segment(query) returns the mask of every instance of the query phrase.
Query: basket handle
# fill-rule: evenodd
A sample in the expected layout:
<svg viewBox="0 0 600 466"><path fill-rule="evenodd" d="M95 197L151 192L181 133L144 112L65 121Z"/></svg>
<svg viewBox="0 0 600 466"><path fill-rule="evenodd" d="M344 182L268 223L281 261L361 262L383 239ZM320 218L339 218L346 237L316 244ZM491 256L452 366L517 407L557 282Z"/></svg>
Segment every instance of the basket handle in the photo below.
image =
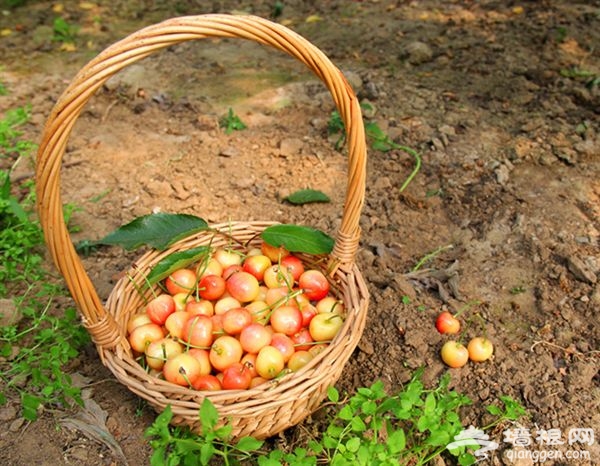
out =
<svg viewBox="0 0 600 466"><path fill-rule="evenodd" d="M140 30L107 48L80 70L56 103L46 123L38 151L36 177L38 212L48 248L56 265L64 277L68 287L83 316L84 323L99 346L115 346L116 322L106 311L74 248L65 223L60 190L60 172L62 160L71 131L84 106L99 88L113 75L125 67L150 55L154 52L188 40L217 37L248 39L283 51L305 64L328 88L345 125L348 147L348 181L342 219L331 257L341 269L352 268L360 237L359 219L364 200L366 171L366 144L360 106L354 93L342 74L319 49L290 29L259 17L210 14L174 18Z"/></svg>

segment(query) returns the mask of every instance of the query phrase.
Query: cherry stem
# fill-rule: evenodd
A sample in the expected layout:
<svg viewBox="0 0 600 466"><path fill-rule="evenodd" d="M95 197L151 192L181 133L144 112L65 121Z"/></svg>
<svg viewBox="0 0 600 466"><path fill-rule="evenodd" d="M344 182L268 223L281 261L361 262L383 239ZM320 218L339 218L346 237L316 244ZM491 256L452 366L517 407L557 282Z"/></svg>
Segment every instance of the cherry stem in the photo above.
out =
<svg viewBox="0 0 600 466"><path fill-rule="evenodd" d="M330 344L332 340L324 340L322 341L316 341L301 343L297 343L293 345L294 347L303 346L310 346L308 345L315 346L321 344Z"/></svg>
<svg viewBox="0 0 600 466"><path fill-rule="evenodd" d="M456 318L458 317L465 312L472 306L481 304L481 302L477 300L472 300L474 301L471 301L462 306L453 316Z"/></svg>

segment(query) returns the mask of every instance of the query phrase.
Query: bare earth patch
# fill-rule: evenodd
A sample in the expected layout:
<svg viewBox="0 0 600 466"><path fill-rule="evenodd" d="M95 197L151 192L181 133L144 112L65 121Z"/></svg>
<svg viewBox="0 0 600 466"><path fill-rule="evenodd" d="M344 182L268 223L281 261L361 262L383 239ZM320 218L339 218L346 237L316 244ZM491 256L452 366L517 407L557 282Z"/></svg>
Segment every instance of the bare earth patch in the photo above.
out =
<svg viewBox="0 0 600 466"><path fill-rule="evenodd" d="M398 143L415 148L422 154L423 168L402 194L399 189L413 168L413 158L401 151L370 151L359 263L372 294L366 330L337 387L348 392L382 378L389 390L398 390L418 367L425 366L425 382L431 383L448 370L438 356L443 340L432 323L440 310L469 307L467 337L486 331L496 348L493 360L451 371L452 387L476 401L464 414L466 424L481 425L483 406L506 394L520 401L532 416L523 422L527 429L561 429L564 441L570 428L593 428L600 437L600 279L600 85L572 73L583 69L600 76L600 5L596 2L480 2L427 0L420 2L285 2L282 20L323 50L348 76L360 97L374 107L372 119ZM73 239L96 239L137 216L156 211L194 213L211 222L266 220L307 224L335 235L345 191L346 159L326 130L333 104L324 87L289 57L249 42L222 40L182 44L134 65L111 80L82 113L69 144L62 173L64 200L80 207L73 220L81 229ZM220 2L183 5L179 11L149 2L113 2L84 11L76 2L65 2L65 12L81 28L76 52L65 52L49 40L47 29L54 17L51 2L34 2L0 17L0 29L9 28L13 33L0 38L0 80L11 93L0 98L2 111L30 102L33 115L25 136L37 142L51 107L75 72L101 49L136 29L176 15L240 10L269 17L272 2ZM91 345L68 370L80 377L90 401L87 418L77 411L47 410L36 423L21 419L17 399L0 408L0 461L8 465L147 465L151 452L142 435L156 415L133 394L124 389L100 363ZM114 247L83 259L102 299L134 257ZM286 195L303 188L321 189L332 198L329 204L294 206L281 202ZM549 460L544 464L600 464L598 439L591 445L561 445L556 448L589 450L589 460ZM249 128L229 135L218 128L217 121L231 106ZM319 419L318 413L301 428L291 428L273 443L281 446L297 444ZM93 418L115 441L100 441L80 425ZM502 431L495 434L502 447L488 464L533 464L503 456ZM409 273L424 256L439 248L444 249L415 273ZM309 15L319 15L321 22L305 22Z"/></svg>

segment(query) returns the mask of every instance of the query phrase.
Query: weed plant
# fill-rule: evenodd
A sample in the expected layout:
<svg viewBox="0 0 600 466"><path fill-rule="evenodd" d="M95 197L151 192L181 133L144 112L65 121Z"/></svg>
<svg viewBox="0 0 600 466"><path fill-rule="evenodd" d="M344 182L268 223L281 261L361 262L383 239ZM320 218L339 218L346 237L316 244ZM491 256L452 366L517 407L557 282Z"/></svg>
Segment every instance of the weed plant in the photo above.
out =
<svg viewBox="0 0 600 466"><path fill-rule="evenodd" d="M79 391L63 368L78 355L79 350L89 339L87 333L79 324L76 311L69 307L58 318L50 312L58 307L56 298L67 294L63 285L52 277L44 267L43 233L34 213L35 201L34 183L28 180L14 187L11 181L11 175L16 165L29 157L34 144L21 138L22 134L19 128L29 120L30 108L23 107L8 111L0 121L0 198L0 298L5 315L0 331L0 405L17 395L21 399L22 415L29 420L36 420L40 407L61 405L80 400Z"/></svg>
<svg viewBox="0 0 600 466"><path fill-rule="evenodd" d="M267 451L263 442L246 436L235 442L230 441L231 425L218 425L218 412L206 397L198 413L202 428L198 435L192 433L186 428L168 426L173 415L169 405L146 431L153 451L151 466L174 465L203 466L218 458L226 465L255 464L262 466L314 466L318 464L379 466L424 465L441 455L453 456L458 463L464 466L474 464L476 459L472 452L480 447L476 441L465 443L452 450L445 448L464 430L459 411L473 402L465 395L449 389L449 374L444 375L436 388L427 389L422 382L422 370L418 370L408 384L395 394L388 394L379 380L370 387L358 388L356 394L345 400L340 400L340 393L333 387L328 390L328 402L335 407L333 414L328 414L321 435L307 438L305 443L288 452L277 449ZM513 398L502 396L503 406L491 405L486 408L495 420L480 430L489 430L503 422L514 421L525 415L525 411Z"/></svg>

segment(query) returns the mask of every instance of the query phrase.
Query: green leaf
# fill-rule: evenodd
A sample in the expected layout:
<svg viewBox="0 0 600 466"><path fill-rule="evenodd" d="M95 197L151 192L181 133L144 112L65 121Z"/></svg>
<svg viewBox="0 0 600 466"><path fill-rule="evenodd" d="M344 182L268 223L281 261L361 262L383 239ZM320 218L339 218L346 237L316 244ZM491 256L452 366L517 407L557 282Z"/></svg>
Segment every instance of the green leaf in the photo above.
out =
<svg viewBox="0 0 600 466"><path fill-rule="evenodd" d="M420 417L419 416L417 423L417 427L419 431L420 432L424 432L424 431L429 429L435 425L435 424L432 423L432 419L430 416L424 415Z"/></svg>
<svg viewBox="0 0 600 466"><path fill-rule="evenodd" d="M262 446L264 442L256 439L252 437L242 437L236 445L236 449L246 452L252 452L258 450Z"/></svg>
<svg viewBox="0 0 600 466"><path fill-rule="evenodd" d="M199 260L203 256L207 254L211 249L207 246L201 246L183 251L178 251L168 255L157 263L150 272L147 277L147 279L150 284L154 284L167 277L174 271L187 266Z"/></svg>
<svg viewBox="0 0 600 466"><path fill-rule="evenodd" d="M37 408L42 404L42 399L33 395L28 393L23 393L21 401L23 410L22 414L25 419L31 421L35 421L37 418Z"/></svg>
<svg viewBox="0 0 600 466"><path fill-rule="evenodd" d="M158 446L154 447L152 444L154 451L150 459L150 465L153 466L164 466L167 447L163 445Z"/></svg>
<svg viewBox="0 0 600 466"><path fill-rule="evenodd" d="M305 189L294 192L283 199L295 205L301 205L311 203L326 202L330 202L330 198L324 193L320 191L311 189Z"/></svg>
<svg viewBox="0 0 600 466"><path fill-rule="evenodd" d="M201 406L199 410L199 418L201 422L202 426L202 431L205 435L209 431L213 430L218 420L219 415L217 410L213 404L208 398L204 398Z"/></svg>
<svg viewBox="0 0 600 466"><path fill-rule="evenodd" d="M216 438L223 441L228 441L231 435L231 434L233 427L231 424L227 424L213 430L213 432Z"/></svg>
<svg viewBox="0 0 600 466"><path fill-rule="evenodd" d="M372 463L371 453L368 446L364 444L360 444L359 448L355 454L355 464L360 465L368 465Z"/></svg>
<svg viewBox="0 0 600 466"><path fill-rule="evenodd" d="M406 439L404 431L401 428L392 432L388 435L387 443L390 453L396 454L404 450L406 446Z"/></svg>
<svg viewBox="0 0 600 466"><path fill-rule="evenodd" d="M152 437L157 436L165 438L168 438L170 435L168 427L171 420L173 416L172 411L171 405L167 405L162 412L158 415L153 423L145 432L145 437Z"/></svg>
<svg viewBox="0 0 600 466"><path fill-rule="evenodd" d="M348 451L353 453L357 452L359 448L361 443L359 438L355 437L353 437L346 442L346 447Z"/></svg>
<svg viewBox="0 0 600 466"><path fill-rule="evenodd" d="M203 443L200 449L200 463L203 465L209 465L212 458L213 458L215 451L215 449L212 443Z"/></svg>
<svg viewBox="0 0 600 466"><path fill-rule="evenodd" d="M316 255L323 254L327 254L331 252L335 243L334 239L319 230L304 226L285 224L278 224L266 228L261 234L262 239L267 243L276 247L284 246L288 251L295 252L299 252Z"/></svg>
<svg viewBox="0 0 600 466"><path fill-rule="evenodd" d="M323 445L317 441L312 439L308 441L308 446L313 453L317 455L323 452Z"/></svg>
<svg viewBox="0 0 600 466"><path fill-rule="evenodd" d="M165 249L177 241L197 232L208 228L206 221L201 218L187 214L179 214L157 213L139 217L127 224L110 233L102 239L94 244L118 245L127 250L132 250L145 245L161 250Z"/></svg>
<svg viewBox="0 0 600 466"><path fill-rule="evenodd" d="M327 389L328 398L330 402L337 403L339 400L339 393L335 387L331 386Z"/></svg>
<svg viewBox="0 0 600 466"><path fill-rule="evenodd" d="M502 409L495 405L491 405L486 408L489 413L495 416L498 416L502 414Z"/></svg>
<svg viewBox="0 0 600 466"><path fill-rule="evenodd" d="M461 455L460 455L458 459L458 462L460 466L469 466L475 464L477 461L474 455L473 455L469 453L465 453Z"/></svg>
<svg viewBox="0 0 600 466"><path fill-rule="evenodd" d="M435 411L436 405L436 401L435 397L433 393L429 393L426 398L425 401L424 412L427 414L433 413Z"/></svg>
<svg viewBox="0 0 600 466"><path fill-rule="evenodd" d="M377 403L371 400L367 400L369 401L364 402L361 407L362 411L365 415L373 415L375 414L377 410Z"/></svg>
<svg viewBox="0 0 600 466"><path fill-rule="evenodd" d="M282 465L280 461L283 456L283 452L279 450L270 451L268 456L259 456L257 459L257 464L260 466L278 466Z"/></svg>
<svg viewBox="0 0 600 466"><path fill-rule="evenodd" d="M450 443L450 436L447 431L441 429L437 430L432 430L431 434L426 442L428 445L439 446L444 446Z"/></svg>
<svg viewBox="0 0 600 466"><path fill-rule="evenodd" d="M366 425L364 421L359 417L353 417L350 422L350 424L352 431L357 432L364 432L366 429Z"/></svg>
<svg viewBox="0 0 600 466"><path fill-rule="evenodd" d="M351 407L348 405L346 405L339 411L338 416L339 418L347 421L352 419L353 417L353 413Z"/></svg>
<svg viewBox="0 0 600 466"><path fill-rule="evenodd" d="M527 414L527 412L523 406L520 403L509 396L504 396L499 397L505 406L505 411L504 415L506 419L511 420L517 420L521 417Z"/></svg>

